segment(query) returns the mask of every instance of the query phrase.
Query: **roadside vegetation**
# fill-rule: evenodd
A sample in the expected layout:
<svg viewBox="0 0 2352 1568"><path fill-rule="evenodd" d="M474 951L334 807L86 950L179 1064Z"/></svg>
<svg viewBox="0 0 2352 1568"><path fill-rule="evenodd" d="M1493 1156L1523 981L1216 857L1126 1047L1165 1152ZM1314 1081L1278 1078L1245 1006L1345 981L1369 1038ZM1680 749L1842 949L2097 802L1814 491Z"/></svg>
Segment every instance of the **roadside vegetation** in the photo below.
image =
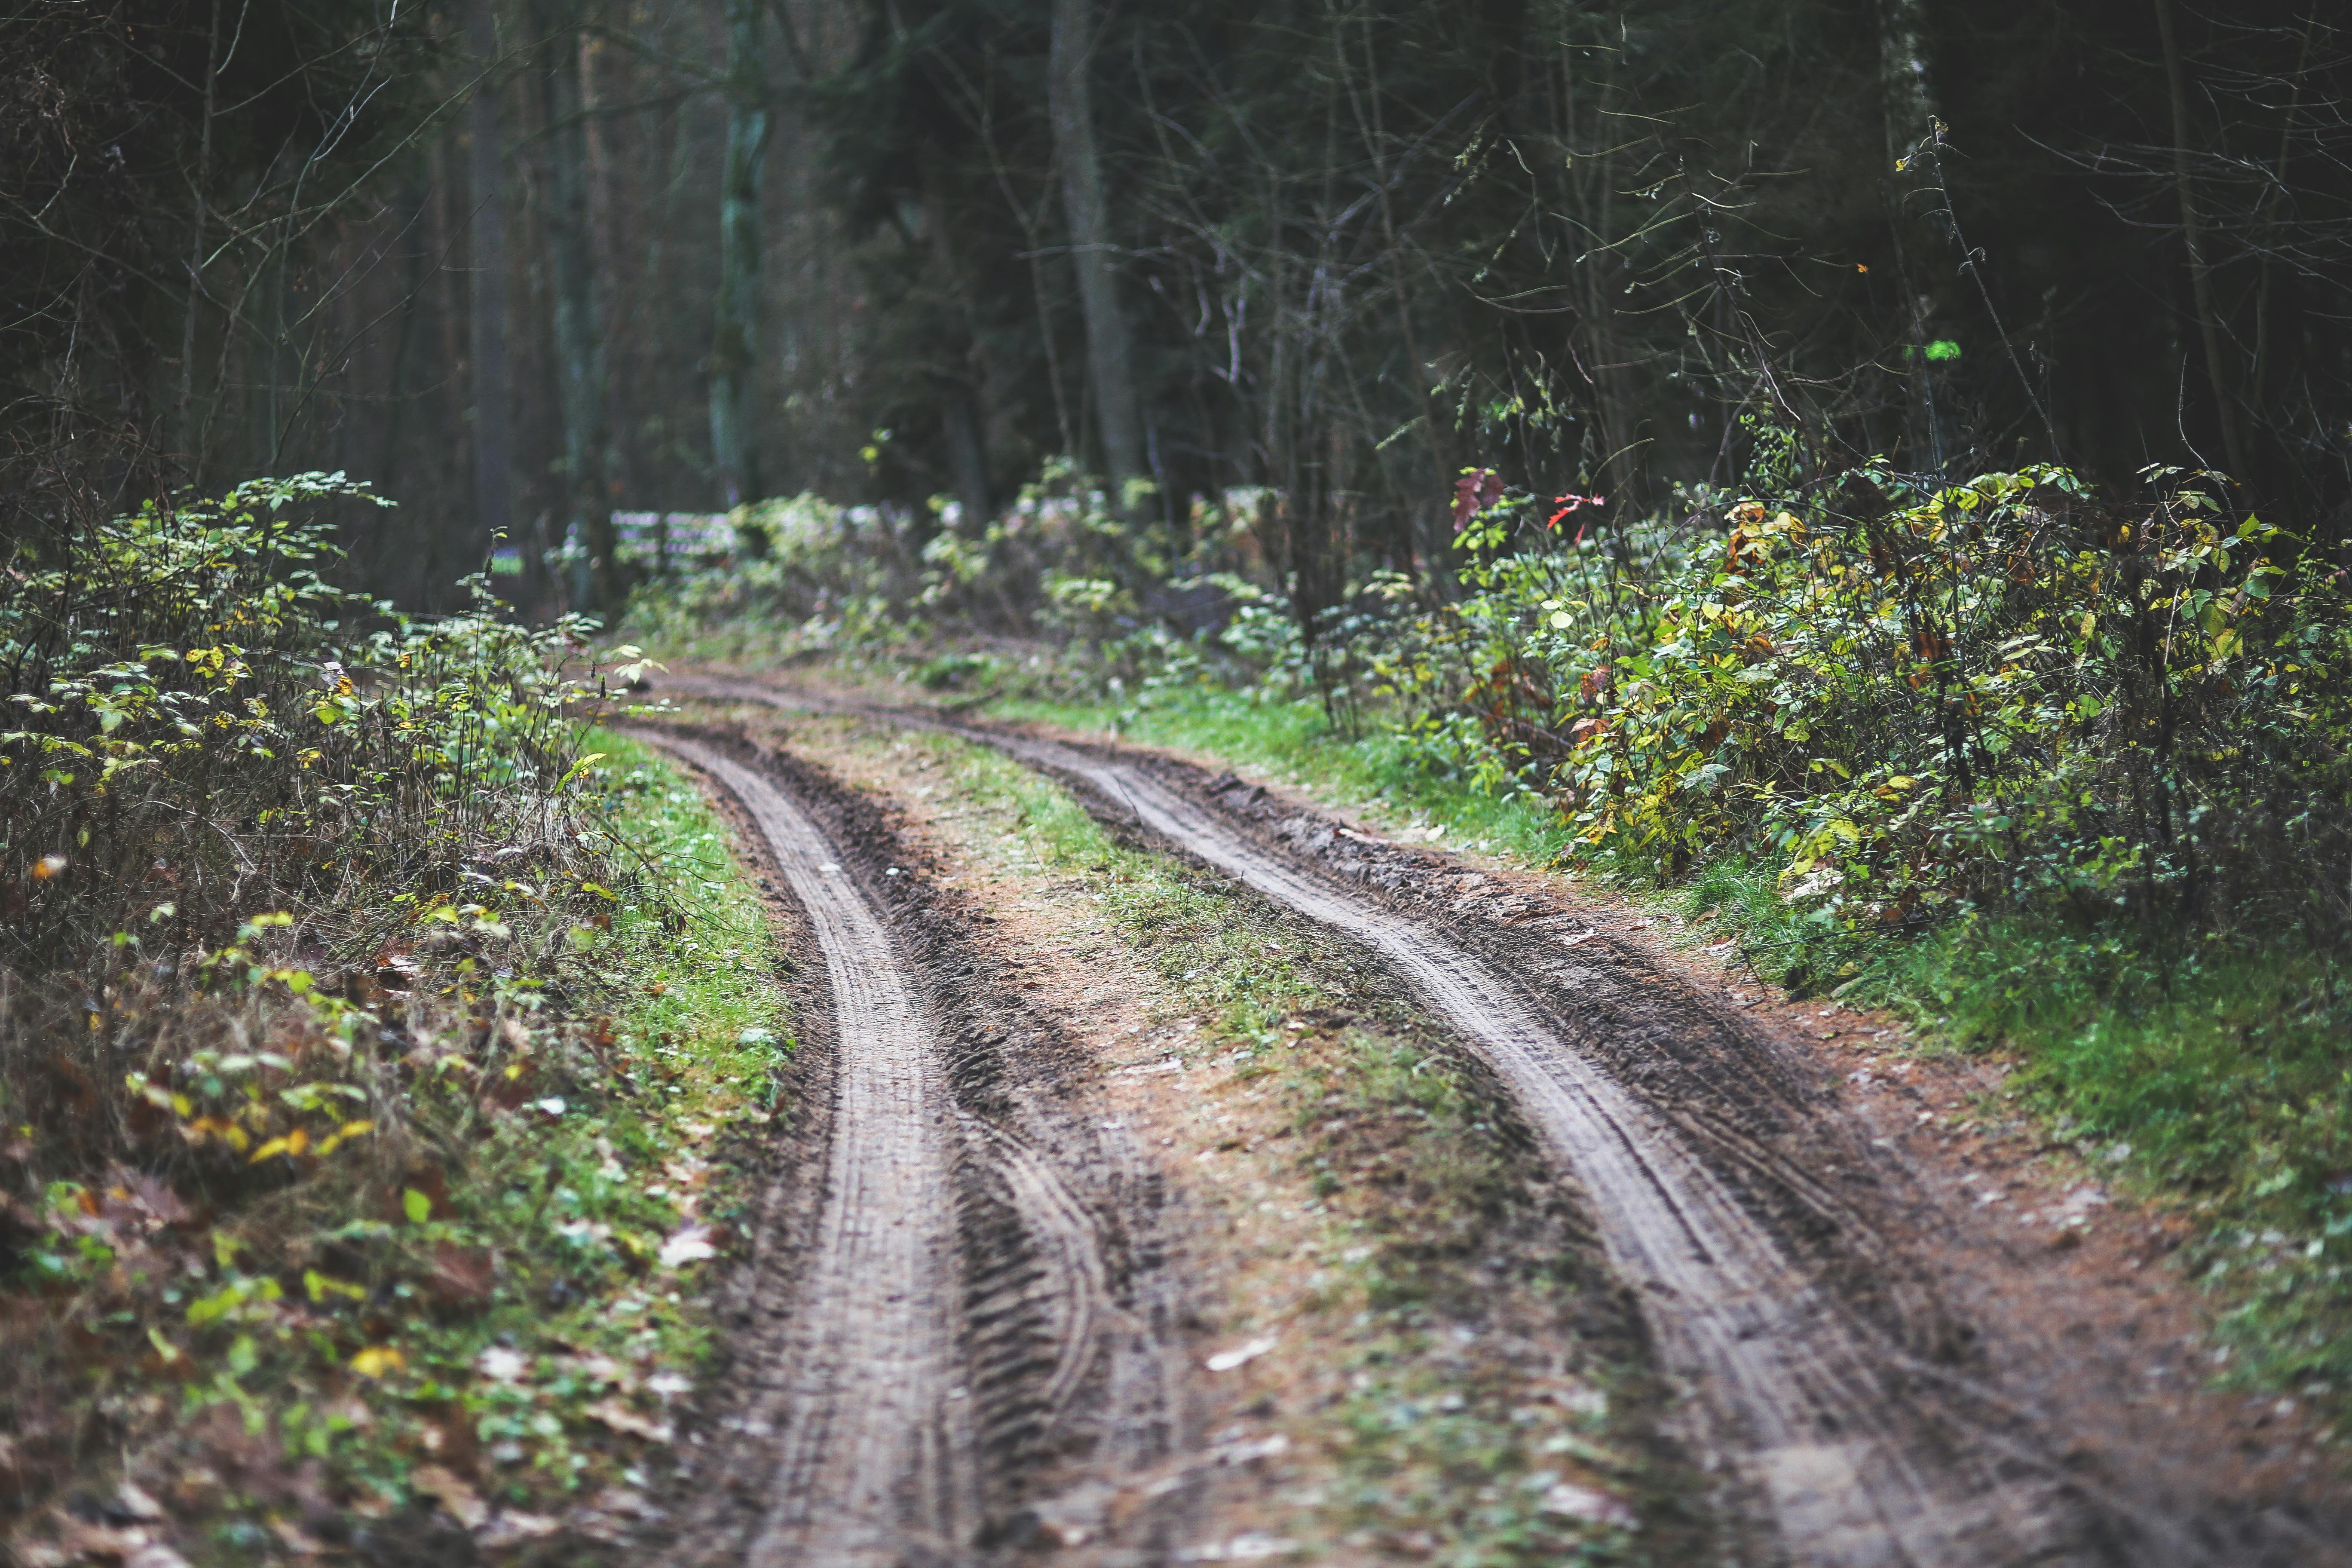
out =
<svg viewBox="0 0 2352 1568"><path fill-rule="evenodd" d="M1692 492L1683 512L1594 539L1577 528L1578 497L1545 503L1479 468L1456 487L1458 597L1436 598L1374 572L1339 610L1307 618L1210 540L1186 563L1095 497L1034 486L1002 523L935 536L918 567L866 539L886 518L840 524L807 498L765 510L780 546L750 571L650 584L630 625L689 657L824 660L835 679L897 682L932 700L1174 745L1303 784L1426 841L1565 866L1684 909L1791 991L1893 1009L1941 1045L2013 1051L2050 1137L2200 1222L2187 1267L2214 1287L2235 1379L2325 1402L2352 1384L2352 1085L2341 1042L2352 1035L2352 590L2331 555L2234 508L2228 481L2205 472L2152 469L2136 496L2103 495L2057 468L1947 482L1867 466L1801 484L1785 434L1749 471L1747 493Z"/></svg>
<svg viewBox="0 0 2352 1568"><path fill-rule="evenodd" d="M331 555L309 514L361 489L314 475L138 514L77 537L70 558L20 556L0 589L0 659L12 678L0 776L7 880L0 886L0 1328L13 1372L0 1394L0 1526L17 1562L243 1563L332 1549L397 1554L535 1542L579 1560L638 1525L712 1343L695 1281L725 1249L736 1184L725 1130L760 1120L789 1034L768 981L778 957L759 905L700 796L660 759L583 722L597 689L578 622L519 628L478 585L470 613L413 620L327 585Z"/></svg>

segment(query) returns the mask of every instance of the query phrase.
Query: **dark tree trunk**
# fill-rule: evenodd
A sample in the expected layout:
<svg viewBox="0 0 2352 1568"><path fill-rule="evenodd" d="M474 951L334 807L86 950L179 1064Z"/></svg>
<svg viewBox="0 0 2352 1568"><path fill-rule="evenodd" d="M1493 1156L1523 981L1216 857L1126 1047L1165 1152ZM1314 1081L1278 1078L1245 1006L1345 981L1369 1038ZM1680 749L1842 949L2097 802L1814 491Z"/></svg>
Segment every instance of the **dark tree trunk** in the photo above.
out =
<svg viewBox="0 0 2352 1568"><path fill-rule="evenodd" d="M578 12L567 0L535 0L533 13L542 37L542 85L549 148L550 197L548 219L552 327L564 450L563 475L569 522L578 529L591 557L591 597L600 608L618 608L624 585L606 486L608 435L604 352L589 213L589 166Z"/></svg>
<svg viewBox="0 0 2352 1568"><path fill-rule="evenodd" d="M1114 503L1122 510L1129 483L1148 477L1141 420L1133 377L1131 335L1118 296L1117 258L1107 212L1091 90L1095 13L1094 0L1055 0L1050 47L1050 111L1061 171L1066 215L1087 335L1095 412Z"/></svg>
<svg viewBox="0 0 2352 1568"><path fill-rule="evenodd" d="M480 77L468 109L470 183L473 205L468 244L475 515L478 545L486 549L511 531L510 388L508 353L507 250L503 152L494 74L498 55L495 0L471 0L467 19L468 49Z"/></svg>
<svg viewBox="0 0 2352 1568"><path fill-rule="evenodd" d="M714 468L723 506L730 509L760 498L761 479L751 405L757 374L761 275L761 190L771 123L761 34L763 12L760 0L727 0L727 129L720 207L719 278L712 353L710 416Z"/></svg>

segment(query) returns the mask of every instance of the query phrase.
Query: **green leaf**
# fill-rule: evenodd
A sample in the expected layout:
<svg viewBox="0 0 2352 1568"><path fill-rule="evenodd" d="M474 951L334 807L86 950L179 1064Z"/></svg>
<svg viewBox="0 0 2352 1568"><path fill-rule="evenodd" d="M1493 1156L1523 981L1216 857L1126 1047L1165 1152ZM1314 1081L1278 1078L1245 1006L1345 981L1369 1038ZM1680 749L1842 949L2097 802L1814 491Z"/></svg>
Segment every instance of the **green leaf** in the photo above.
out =
<svg viewBox="0 0 2352 1568"><path fill-rule="evenodd" d="M403 1208L411 1224L423 1225L431 1217L432 1201L427 1194L414 1189L404 1189L403 1195Z"/></svg>

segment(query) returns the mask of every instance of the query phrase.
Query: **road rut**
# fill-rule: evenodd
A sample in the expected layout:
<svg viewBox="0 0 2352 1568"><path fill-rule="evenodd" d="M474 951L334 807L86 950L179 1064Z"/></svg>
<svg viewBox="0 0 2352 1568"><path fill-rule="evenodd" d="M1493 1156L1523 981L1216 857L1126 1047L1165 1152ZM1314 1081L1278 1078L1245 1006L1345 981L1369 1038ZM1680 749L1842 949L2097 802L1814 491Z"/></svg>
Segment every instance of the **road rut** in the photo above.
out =
<svg viewBox="0 0 2352 1568"><path fill-rule="evenodd" d="M1494 1070L1582 1192L1612 1266L1636 1290L1661 1368L1694 1395L1681 1426L1724 1478L1725 1561L1878 1568L2043 1564L2294 1564L2340 1561L2326 1517L2286 1497L2204 1496L2193 1454L2150 1451L2113 1473L2068 1428L2086 1417L2112 1427L2131 1391L2101 1388L2083 1409L2042 1405L2036 1388L2066 1374L2045 1346L2005 1340L2002 1364L1926 1256L1941 1205L1916 1186L1917 1173L1832 1108L1809 1068L1664 973L1559 911L1465 914L1490 896L1452 891L1486 879L1167 759L1077 745L727 679L686 676L665 684L695 696L832 712L959 734L1062 779L1095 802L1097 814L1192 856L1360 944Z"/></svg>
<svg viewBox="0 0 2352 1568"><path fill-rule="evenodd" d="M1348 894L1253 843L1212 812L1140 769L1048 742L967 730L971 738L1082 783L1133 812L1137 823L1268 896L1368 944L1489 1061L1586 1190L1612 1263L1642 1294L1668 1372L1685 1377L1715 1411L1716 1438L1760 1496L1790 1558L1842 1568L2111 1561L2087 1540L2079 1510L2039 1465L2018 1465L2014 1450L1990 1458L1909 1418L1885 1375L1885 1349L1790 1256L1778 1232L1754 1214L1738 1188L1694 1151L1681 1131L1580 1053L1559 1047L1557 1026L1510 974L1369 898Z"/></svg>
<svg viewBox="0 0 2352 1568"><path fill-rule="evenodd" d="M932 1026L901 972L888 931L812 820L761 774L696 740L647 736L717 780L744 805L810 924L824 959L841 1046L822 1212L784 1345L772 1363L787 1373L739 1416L750 1429L772 1428L777 1439L766 1517L741 1560L756 1568L807 1563L877 1564L905 1562L908 1542L929 1540L943 1555L972 1528L978 1508L970 1399L960 1381L961 1312L953 1111Z"/></svg>
<svg viewBox="0 0 2352 1568"><path fill-rule="evenodd" d="M1123 1561L1164 1562L1194 1521L1202 1438L1180 1341L1191 1310L1164 1180L1123 1120L1101 1114L1094 1089L1098 1065L1054 1011L1025 996L976 929L969 900L934 884L880 804L802 760L724 731L641 728L633 732L700 770L740 807L806 921L804 947L823 957L824 986L801 982L803 1059L793 1118L730 1314L741 1373L714 1412L724 1433L665 1562L673 1568L816 1563L932 1568L992 1561L1037 1544L1045 1498L1125 1487L1144 1492L1111 1529Z"/></svg>

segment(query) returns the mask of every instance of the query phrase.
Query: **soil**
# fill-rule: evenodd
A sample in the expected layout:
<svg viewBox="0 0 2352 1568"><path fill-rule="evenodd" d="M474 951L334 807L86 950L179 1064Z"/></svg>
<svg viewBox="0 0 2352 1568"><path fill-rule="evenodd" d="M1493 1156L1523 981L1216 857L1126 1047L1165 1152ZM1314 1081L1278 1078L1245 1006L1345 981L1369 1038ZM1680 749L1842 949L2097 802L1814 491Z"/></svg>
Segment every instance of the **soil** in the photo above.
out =
<svg viewBox="0 0 2352 1568"><path fill-rule="evenodd" d="M1228 1561L1296 1551L1335 1563L1482 1551L1508 1537L1508 1562L1558 1561L1591 1545L1590 1520L1519 1516L1498 1526L1490 1504L1517 1477L1569 1478L1580 1508L1638 1512L1645 1548L1681 1563L1712 1556L1696 1476L1649 1415L1669 1399L1644 1376L1647 1345L1629 1298L1614 1284L1575 1185L1528 1153L1538 1146L1491 1074L1456 1072L1463 1110L1452 1132L1433 1133L1410 1098L1361 1087L1381 1058L1468 1069L1422 1026L1409 994L1339 938L1212 873L1153 858L1175 881L1214 893L1209 924L1161 923L1176 906L1155 900L1155 919L1112 935L1099 890L1132 871L1052 869L1024 844L1020 809L961 778L964 750L917 743L902 726L830 717L789 725L790 750L889 804L903 862L970 900L971 936L1095 1072L1085 1092L1160 1158L1192 1342L1188 1406L1202 1411L1206 1447L1181 1448L1153 1470L1102 1471L1041 1484L1028 1506L1038 1544L1103 1539L1104 1561L1126 1561L1119 1523L1139 1501L1188 1475L1202 1502L1177 1561ZM1224 989L1200 963L1283 973L1281 1038L1239 1034L1205 994ZM1365 1442L1356 1422L1382 1426L1417 1403L1441 1415L1453 1436ZM1512 1473L1457 1465L1464 1428L1473 1428ZM782 738L783 726L745 714L753 732ZM1264 1350L1235 1365L1217 1359L1239 1346Z"/></svg>
<svg viewBox="0 0 2352 1568"><path fill-rule="evenodd" d="M992 745L1078 789L1106 824L1199 858L1353 942L1492 1070L1560 1169L1580 1184L1610 1262L1634 1291L1662 1364L1688 1390L1681 1436L1716 1469L1727 1560L1819 1563L2315 1563L2343 1562L2352 1527L2284 1411L2253 1411L2196 1386L2192 1307L2144 1264L2163 1236L2118 1224L2103 1194L1981 1134L1949 1135L1969 1085L1853 1064L1883 1040L1826 1046L1818 1006L1798 1014L1643 934L1623 907L1580 896L1550 878L1501 873L1395 844L1262 788L1173 758L904 715ZM796 702L763 687L667 681L713 697ZM1055 1168L1117 1168L1080 1144L1055 1150Z"/></svg>
<svg viewBox="0 0 2352 1568"><path fill-rule="evenodd" d="M909 1564L968 1561L973 1548L1019 1547L1038 1527L1023 1502L1060 1469L1149 1471L1186 1443L1192 1428L1171 1353L1177 1289L1160 1241L1156 1173L1113 1120L1091 1113L1055 1037L969 942L961 920L906 855L874 805L806 766L719 733L640 731L703 772L739 803L802 914L824 966L830 1018L817 1020L817 1048L831 1058L823 1115L793 1131L824 1151L781 1177L772 1212L814 1211L804 1234L746 1272L751 1299L717 1458L693 1478L699 1507L667 1558L688 1563ZM1182 1484L1161 1490L1125 1525L1143 1552L1164 1558L1189 1501Z"/></svg>

